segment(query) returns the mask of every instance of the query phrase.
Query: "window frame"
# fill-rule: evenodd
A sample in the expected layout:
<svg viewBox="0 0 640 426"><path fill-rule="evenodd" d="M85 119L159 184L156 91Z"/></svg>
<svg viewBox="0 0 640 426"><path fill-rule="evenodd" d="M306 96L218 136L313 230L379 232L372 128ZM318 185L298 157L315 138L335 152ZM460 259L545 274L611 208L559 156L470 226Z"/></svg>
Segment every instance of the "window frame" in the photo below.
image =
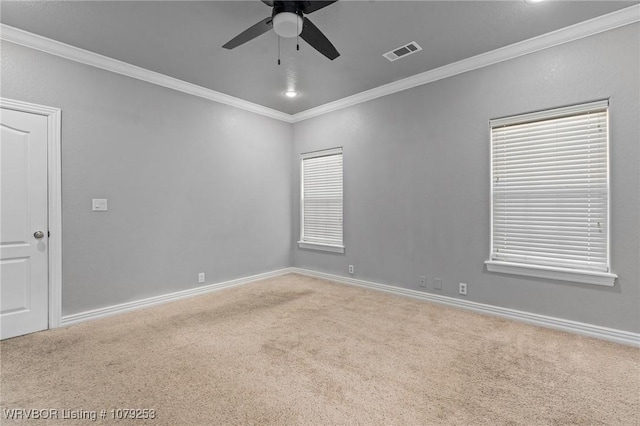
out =
<svg viewBox="0 0 640 426"><path fill-rule="evenodd" d="M610 242L611 216L610 201L611 197L610 186L610 163L609 159L610 139L609 112L609 100L603 100L565 107L550 109L527 114L523 114L490 120L489 124L490 168L489 178L490 182L490 236L489 259L484 262L488 271L493 272L533 277L607 286L614 286L617 275L611 272L611 257ZM494 173L493 158L494 152L493 129L499 126L512 125L563 117L575 114L585 113L602 109L606 111L607 130L606 135L606 191L607 195L606 208L607 231L606 240L606 260L607 272L568 268L544 265L497 260L493 260L494 246L494 209L495 205L494 190Z"/></svg>
<svg viewBox="0 0 640 426"><path fill-rule="evenodd" d="M300 238L298 242L298 247L304 249L308 249L338 253L344 253L345 249L344 242L344 158L342 147L304 153L300 154ZM305 240L305 225L304 204L305 200L304 193L304 161L310 159L322 157L334 156L338 155L342 156L342 186L341 221L341 244L329 244Z"/></svg>

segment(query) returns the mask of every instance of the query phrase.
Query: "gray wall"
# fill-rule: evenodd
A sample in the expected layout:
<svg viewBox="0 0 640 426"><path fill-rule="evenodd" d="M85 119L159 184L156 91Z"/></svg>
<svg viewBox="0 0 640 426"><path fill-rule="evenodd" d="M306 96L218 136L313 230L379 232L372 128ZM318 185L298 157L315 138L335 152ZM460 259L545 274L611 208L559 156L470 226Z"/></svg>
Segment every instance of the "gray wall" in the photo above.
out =
<svg viewBox="0 0 640 426"><path fill-rule="evenodd" d="M208 284L288 267L291 263L291 165L292 125L14 45L2 42L1 96L62 108L63 315L197 287L197 273L205 271ZM91 212L91 198L108 198L109 211L101 213Z"/></svg>
<svg viewBox="0 0 640 426"><path fill-rule="evenodd" d="M418 275L428 276L428 292L457 297L458 282L468 282L468 300L631 331L640 332L639 151L640 141L639 26L636 24L429 84L294 124L292 243L299 237L299 153L339 146L344 148L345 239L346 253L342 255L294 248L293 266L347 276L347 264L355 265L354 277L416 290ZM610 97L611 137L611 244L612 270L620 276L614 288L489 273L482 263L488 258L490 210L489 187L489 119ZM433 290L433 277L443 278L443 291Z"/></svg>
<svg viewBox="0 0 640 426"><path fill-rule="evenodd" d="M639 28L636 24L351 107L291 125L11 44L2 42L1 96L57 107L63 109L63 311L65 315L142 298L197 287L197 272L205 272L209 283L295 266L347 276L347 264L355 264L357 278L417 289L417 276L427 275L429 292L457 297L457 282L469 283L469 300L637 332L640 328L639 153L640 139ZM483 266L489 251L489 119L610 97L611 103L612 267L620 278L613 288L488 273ZM299 223L299 153L337 146L344 147L345 181L345 255L298 249ZM96 214L90 211L90 198L109 198L109 212ZM443 278L443 291L433 291L433 277Z"/></svg>

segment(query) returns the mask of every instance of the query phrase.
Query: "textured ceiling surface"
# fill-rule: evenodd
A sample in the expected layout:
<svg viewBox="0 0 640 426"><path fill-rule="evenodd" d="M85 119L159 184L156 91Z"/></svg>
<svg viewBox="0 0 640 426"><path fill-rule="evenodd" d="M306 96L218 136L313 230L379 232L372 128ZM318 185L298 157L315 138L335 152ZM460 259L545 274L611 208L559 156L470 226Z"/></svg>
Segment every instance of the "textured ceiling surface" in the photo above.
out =
<svg viewBox="0 0 640 426"><path fill-rule="evenodd" d="M8 1L0 2L0 19L2 23L280 111L293 114L417 74L634 5L638 1L550 1L530 4L523 0L511 1L356 1L342 0L307 16L329 38L342 55L331 62L300 39L300 51L296 51L296 39L280 39L281 66L277 64L279 38L271 31L233 50L222 49L222 45L247 28L270 15L271 9L260 1ZM382 54L412 41L417 42L424 50L394 62L387 61ZM301 94L293 100L282 95L288 89L295 89Z"/></svg>

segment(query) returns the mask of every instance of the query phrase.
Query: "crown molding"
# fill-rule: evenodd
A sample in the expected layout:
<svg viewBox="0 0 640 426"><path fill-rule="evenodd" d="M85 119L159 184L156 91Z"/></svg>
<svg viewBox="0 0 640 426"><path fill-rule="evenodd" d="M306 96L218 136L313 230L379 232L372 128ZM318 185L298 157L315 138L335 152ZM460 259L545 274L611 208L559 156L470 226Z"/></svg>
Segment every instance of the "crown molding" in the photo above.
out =
<svg viewBox="0 0 640 426"><path fill-rule="evenodd" d="M77 62L109 71L143 81L216 102L228 105L268 117L292 123L291 115L200 86L121 61L73 46L0 23L0 39Z"/></svg>
<svg viewBox="0 0 640 426"><path fill-rule="evenodd" d="M133 65L0 23L0 39L64 58L199 97L224 104L289 123L294 123L398 92L512 59L640 21L640 3L632 6L564 28L469 58L369 90L292 115L263 106L190 83Z"/></svg>
<svg viewBox="0 0 640 426"><path fill-rule="evenodd" d="M605 15L526 40L465 59L419 74L338 100L293 115L291 119L294 123L391 94L474 70L512 59L583 38L640 21L640 3Z"/></svg>

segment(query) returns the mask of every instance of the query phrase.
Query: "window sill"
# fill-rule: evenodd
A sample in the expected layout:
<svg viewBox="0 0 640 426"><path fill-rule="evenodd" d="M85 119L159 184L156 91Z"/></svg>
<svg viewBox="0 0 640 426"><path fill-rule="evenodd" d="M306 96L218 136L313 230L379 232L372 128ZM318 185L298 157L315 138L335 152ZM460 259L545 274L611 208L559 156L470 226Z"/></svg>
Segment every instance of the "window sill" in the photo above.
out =
<svg viewBox="0 0 640 426"><path fill-rule="evenodd" d="M590 271L583 271L560 268L495 261L485 261L488 271L502 273L527 276L567 281L606 286L613 286L618 275L610 273Z"/></svg>
<svg viewBox="0 0 640 426"><path fill-rule="evenodd" d="M345 248L344 246L324 244L318 243L313 243L302 241L298 241L299 248L308 249L338 253L344 253Z"/></svg>

